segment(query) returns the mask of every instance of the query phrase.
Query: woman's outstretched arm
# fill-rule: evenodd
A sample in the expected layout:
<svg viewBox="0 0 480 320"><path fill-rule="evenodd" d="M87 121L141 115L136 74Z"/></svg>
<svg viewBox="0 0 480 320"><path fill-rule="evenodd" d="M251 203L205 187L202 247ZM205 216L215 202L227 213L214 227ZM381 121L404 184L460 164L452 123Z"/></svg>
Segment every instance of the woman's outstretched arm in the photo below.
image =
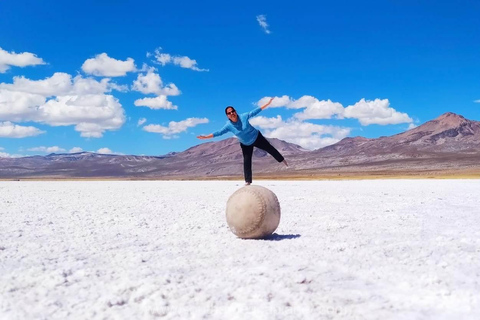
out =
<svg viewBox="0 0 480 320"><path fill-rule="evenodd" d="M273 96L266 104L260 107L262 110L263 110L270 105L274 98Z"/></svg>
<svg viewBox="0 0 480 320"><path fill-rule="evenodd" d="M199 139L210 139L214 137L214 135L212 134L208 134L210 135L200 135L196 137Z"/></svg>
<svg viewBox="0 0 480 320"><path fill-rule="evenodd" d="M247 118L248 119L249 119L255 116L261 112L264 109L268 106L270 105L274 98L272 97L267 103L262 106L256 108L248 113Z"/></svg>
<svg viewBox="0 0 480 320"><path fill-rule="evenodd" d="M224 124L226 125L221 129L210 134L206 135L200 135L196 137L199 139L209 139L220 136L228 132L229 131L229 127L228 124Z"/></svg>

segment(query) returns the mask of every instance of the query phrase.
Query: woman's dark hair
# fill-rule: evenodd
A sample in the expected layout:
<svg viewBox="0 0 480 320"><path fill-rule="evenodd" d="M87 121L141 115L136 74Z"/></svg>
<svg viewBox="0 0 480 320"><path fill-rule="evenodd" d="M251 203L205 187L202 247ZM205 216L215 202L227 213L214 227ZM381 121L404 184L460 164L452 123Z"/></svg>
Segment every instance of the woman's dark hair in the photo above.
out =
<svg viewBox="0 0 480 320"><path fill-rule="evenodd" d="M227 110L230 108L233 109L231 110L236 112L235 108L231 106L227 106L225 109L225 114L227 114Z"/></svg>

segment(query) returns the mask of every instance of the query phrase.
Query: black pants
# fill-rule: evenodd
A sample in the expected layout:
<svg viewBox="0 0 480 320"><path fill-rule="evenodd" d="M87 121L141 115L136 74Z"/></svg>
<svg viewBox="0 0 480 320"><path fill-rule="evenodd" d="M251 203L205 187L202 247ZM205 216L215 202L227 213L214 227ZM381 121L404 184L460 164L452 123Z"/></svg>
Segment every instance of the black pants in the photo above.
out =
<svg viewBox="0 0 480 320"><path fill-rule="evenodd" d="M244 176L247 183L252 183L252 162L253 148L256 147L263 150L267 152L275 158L279 162L283 162L284 158L265 138L259 131L258 137L252 145L245 145L240 143L244 159Z"/></svg>

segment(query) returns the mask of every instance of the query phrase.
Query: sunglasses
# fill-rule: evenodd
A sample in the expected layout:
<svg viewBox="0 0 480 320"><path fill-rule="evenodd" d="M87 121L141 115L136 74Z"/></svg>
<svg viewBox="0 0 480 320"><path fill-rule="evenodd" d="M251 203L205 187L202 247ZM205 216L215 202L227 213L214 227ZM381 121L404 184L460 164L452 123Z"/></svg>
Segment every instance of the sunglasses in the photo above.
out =
<svg viewBox="0 0 480 320"><path fill-rule="evenodd" d="M231 111L226 113L227 115L231 115L236 113L236 111Z"/></svg>

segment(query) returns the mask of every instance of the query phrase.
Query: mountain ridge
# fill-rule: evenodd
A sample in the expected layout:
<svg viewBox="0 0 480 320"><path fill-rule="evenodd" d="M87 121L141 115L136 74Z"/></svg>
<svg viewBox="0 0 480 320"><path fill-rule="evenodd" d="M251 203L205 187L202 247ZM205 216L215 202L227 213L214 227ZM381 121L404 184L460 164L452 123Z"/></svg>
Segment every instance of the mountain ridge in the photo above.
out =
<svg viewBox="0 0 480 320"><path fill-rule="evenodd" d="M396 172L412 172L454 170L480 170L480 122L467 119L460 115L451 112L447 112L434 119L402 133L377 138L347 137L332 145L312 151L282 140L273 138L268 140L289 160L290 168L285 168L260 149L255 148L254 157L254 173L262 175L287 176L291 177L303 175L315 176L327 172L345 172L372 173L380 170ZM220 141L202 143L182 151L159 156L118 155L83 152L68 154L51 154L44 156L32 156L20 158L0 158L0 178L68 177L77 178L108 177L174 179L191 178L195 179L206 178L241 176L243 172L243 161L240 147L237 138L228 138Z"/></svg>

